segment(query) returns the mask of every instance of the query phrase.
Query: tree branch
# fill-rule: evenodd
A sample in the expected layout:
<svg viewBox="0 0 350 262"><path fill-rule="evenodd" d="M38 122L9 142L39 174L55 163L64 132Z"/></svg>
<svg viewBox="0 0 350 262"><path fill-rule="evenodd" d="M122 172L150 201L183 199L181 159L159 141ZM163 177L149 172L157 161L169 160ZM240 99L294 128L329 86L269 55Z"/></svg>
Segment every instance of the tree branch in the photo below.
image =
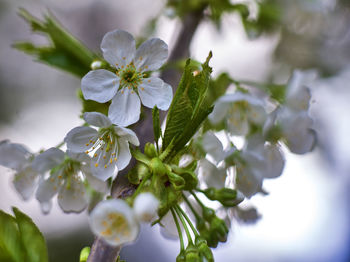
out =
<svg viewBox="0 0 350 262"><path fill-rule="evenodd" d="M189 47L195 32L203 16L203 11L193 13L190 13L185 16L182 22L182 28L177 40L174 48L168 60L169 63L189 57ZM94 242L87 262L115 262L121 249L121 246L116 247L112 247L105 243L102 239L97 237ZM131 195L135 191L135 186L129 183L126 175L131 168L137 163L133 158L128 167L119 173L113 184L112 191L112 196L115 198L124 198ZM143 112L144 120L135 125L134 130L140 139L140 148L143 149L146 143L154 140L153 133L152 110L147 108L143 108ZM174 68L168 68L163 71L161 75L162 79L173 87L174 93L181 76L181 72ZM165 116L165 112L164 111L160 116L163 120Z"/></svg>

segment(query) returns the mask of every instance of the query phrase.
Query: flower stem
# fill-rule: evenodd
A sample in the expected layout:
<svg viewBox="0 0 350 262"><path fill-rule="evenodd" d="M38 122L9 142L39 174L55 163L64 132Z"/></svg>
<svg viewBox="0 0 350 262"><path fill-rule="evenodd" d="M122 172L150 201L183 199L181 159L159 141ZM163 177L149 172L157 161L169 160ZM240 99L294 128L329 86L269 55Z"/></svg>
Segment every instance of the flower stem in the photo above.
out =
<svg viewBox="0 0 350 262"><path fill-rule="evenodd" d="M178 209L178 210L187 221L187 222L191 228L195 236L199 236L198 232L189 218L186 214L181 208L179 205L177 205L174 207Z"/></svg>
<svg viewBox="0 0 350 262"><path fill-rule="evenodd" d="M199 204L202 208L205 208L205 206L194 192L191 190L190 192L194 197Z"/></svg>
<svg viewBox="0 0 350 262"><path fill-rule="evenodd" d="M180 240L180 251L183 251L184 249L184 242L182 233L178 220L174 211L172 207L171 209L170 209L175 223L176 225Z"/></svg>
<svg viewBox="0 0 350 262"><path fill-rule="evenodd" d="M184 194L182 194L184 200L189 207L196 218L197 220L201 217L199 215L194 208L187 198L186 198Z"/></svg>
<svg viewBox="0 0 350 262"><path fill-rule="evenodd" d="M186 233L188 241L188 245L189 243L193 243L192 240L192 238L189 230L187 226L186 222L183 217L181 213L177 208L177 206L175 206L174 209L176 213L180 219L181 223L182 223Z"/></svg>

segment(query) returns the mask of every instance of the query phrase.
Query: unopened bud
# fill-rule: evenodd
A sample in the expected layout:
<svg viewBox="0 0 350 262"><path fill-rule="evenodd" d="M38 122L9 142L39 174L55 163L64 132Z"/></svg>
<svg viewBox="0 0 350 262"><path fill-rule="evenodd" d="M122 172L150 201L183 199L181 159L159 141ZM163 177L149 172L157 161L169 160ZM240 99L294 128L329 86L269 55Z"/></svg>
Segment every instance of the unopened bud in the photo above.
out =
<svg viewBox="0 0 350 262"><path fill-rule="evenodd" d="M148 142L148 143L145 144L144 151L145 155L151 158L153 158L157 156L157 152L155 147L154 144Z"/></svg>
<svg viewBox="0 0 350 262"><path fill-rule="evenodd" d="M159 158L156 157L152 159L150 163L150 167L154 175L159 176L165 175L168 171L166 167Z"/></svg>
<svg viewBox="0 0 350 262"><path fill-rule="evenodd" d="M201 262L200 259L199 253L197 247L190 243L187 248L186 247L185 254L186 262Z"/></svg>

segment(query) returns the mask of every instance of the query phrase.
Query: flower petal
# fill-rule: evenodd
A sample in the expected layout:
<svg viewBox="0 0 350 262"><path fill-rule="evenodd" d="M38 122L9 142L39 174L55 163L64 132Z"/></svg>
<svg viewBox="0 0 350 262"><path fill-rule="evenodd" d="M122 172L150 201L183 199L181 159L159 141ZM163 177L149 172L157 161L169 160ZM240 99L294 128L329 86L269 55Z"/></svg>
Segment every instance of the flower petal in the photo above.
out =
<svg viewBox="0 0 350 262"><path fill-rule="evenodd" d="M240 191L248 198L249 198L258 192L259 192L262 186L263 179L260 175L259 173L255 172L248 167L239 165L237 168L236 181L236 188Z"/></svg>
<svg viewBox="0 0 350 262"><path fill-rule="evenodd" d="M86 100L91 100L96 101L100 103L104 103L112 99L116 94L119 87L119 77L115 74L109 71L102 69L90 71L83 77L81 83L81 87L83 95Z"/></svg>
<svg viewBox="0 0 350 262"><path fill-rule="evenodd" d="M38 182L38 173L33 170L32 171L31 165L29 165L21 171L15 174L14 178L13 183L17 192L20 194L23 199L24 200L28 200L32 195L33 194Z"/></svg>
<svg viewBox="0 0 350 262"><path fill-rule="evenodd" d="M219 162L224 159L225 155L222 144L218 138L211 132L206 132L203 136L202 145L206 153L208 153L213 157L216 162Z"/></svg>
<svg viewBox="0 0 350 262"><path fill-rule="evenodd" d="M94 153L98 155L92 159L90 166L91 171L92 175L101 180L105 181L109 178L114 176L115 171L118 172L118 169L116 169L116 165L114 162L112 163L109 162L111 158L112 150L106 152L100 149L99 149Z"/></svg>
<svg viewBox="0 0 350 262"><path fill-rule="evenodd" d="M99 179L97 177L93 176L91 172L89 167L84 165L81 168L90 186L95 190L102 193L106 193L107 195L109 187L107 182Z"/></svg>
<svg viewBox="0 0 350 262"><path fill-rule="evenodd" d="M225 187L225 183L227 175L226 170L227 169L220 169L206 159L201 159L199 163L199 172L208 187L213 187L219 189Z"/></svg>
<svg viewBox="0 0 350 262"><path fill-rule="evenodd" d="M119 91L113 99L111 104L109 108L108 116L111 121L115 124L123 127L128 126L138 121L140 117L140 100L137 94L133 91L126 88L123 90Z"/></svg>
<svg viewBox="0 0 350 262"><path fill-rule="evenodd" d="M95 235L102 237L109 245L116 246L134 241L137 237L139 232L139 225L134 215L133 211L126 202L120 199L112 199L110 200L102 201L92 210L89 221L91 229Z"/></svg>
<svg viewBox="0 0 350 262"><path fill-rule="evenodd" d="M248 134L250 128L248 120L246 116L247 115L242 115L242 112L239 110L232 110L231 114L228 116L227 121L227 128L230 134L240 136L244 136Z"/></svg>
<svg viewBox="0 0 350 262"><path fill-rule="evenodd" d="M168 47L166 43L158 38L153 38L148 40L141 44L141 46L137 49L135 59L135 65L137 69L144 71L154 71L160 68L164 64L167 59L168 55Z"/></svg>
<svg viewBox="0 0 350 262"><path fill-rule="evenodd" d="M264 155L266 163L265 162L266 167L266 171L264 175L265 178L275 178L279 177L282 173L284 168L285 163L285 159L283 154L278 145L266 145L264 151Z"/></svg>
<svg viewBox="0 0 350 262"><path fill-rule="evenodd" d="M265 122L267 118L267 115L265 111L264 107L263 107L259 105L251 105L249 108L248 112L247 117L250 121L258 125L263 125Z"/></svg>
<svg viewBox="0 0 350 262"><path fill-rule="evenodd" d="M209 114L208 118L212 124L216 125L217 124L221 122L225 117L229 109L230 105L229 103L223 102L218 101L215 105L213 111Z"/></svg>
<svg viewBox="0 0 350 262"><path fill-rule="evenodd" d="M84 120L89 124L93 126L100 127L108 127L113 124L112 123L109 118L105 115L99 112L85 112L83 116Z"/></svg>
<svg viewBox="0 0 350 262"><path fill-rule="evenodd" d="M22 145L18 144L9 143L8 141L5 141L0 144L0 165L20 171L23 167L28 161L27 158L30 154Z"/></svg>
<svg viewBox="0 0 350 262"><path fill-rule="evenodd" d="M53 174L47 179L42 179L39 183L38 190L37 188L36 194L36 198L40 203L44 214L48 213L50 210L51 205L50 203L53 196L56 195L62 182L59 176L62 175L63 169L62 169L57 172Z"/></svg>
<svg viewBox="0 0 350 262"><path fill-rule="evenodd" d="M63 161L64 157L64 152L59 149L55 148L50 148L36 157L33 162L32 165L33 169L40 173L44 173L49 170L58 165Z"/></svg>
<svg viewBox="0 0 350 262"><path fill-rule="evenodd" d="M136 146L139 146L139 140L135 133L135 132L130 129L123 127L119 127L115 126L114 128L117 135L121 137Z"/></svg>
<svg viewBox="0 0 350 262"><path fill-rule="evenodd" d="M64 141L67 145L67 149L72 151L73 152L84 152L93 146L93 142L95 142L98 137L98 131L90 127L84 126L80 126L82 127L77 127L70 130L64 139Z"/></svg>
<svg viewBox="0 0 350 262"><path fill-rule="evenodd" d="M77 176L73 176L69 178L71 179L66 179L65 182L60 188L58 196L58 203L62 210L67 213L74 212L78 213L82 211L86 208L87 204L87 197L85 187L82 180L78 177Z"/></svg>
<svg viewBox="0 0 350 262"><path fill-rule="evenodd" d="M136 216L139 221L146 222L150 222L157 214L157 210L159 205L159 201L153 194L149 192L138 194L134 201L133 209Z"/></svg>
<svg viewBox="0 0 350 262"><path fill-rule="evenodd" d="M125 168L129 163L131 159L131 155L129 147L129 143L126 140L120 139L118 141L118 151L116 164L118 168L118 170L121 170Z"/></svg>
<svg viewBox="0 0 350 262"><path fill-rule="evenodd" d="M156 105L159 109L163 110L167 110L172 102L173 94L171 86L165 83L159 78L152 77L150 78L145 78L138 88L139 95L143 105L147 107L152 108Z"/></svg>
<svg viewBox="0 0 350 262"><path fill-rule="evenodd" d="M125 31L121 30L117 30L106 33L102 40L101 45L101 49L103 53L103 57L113 66L120 67L120 66L129 64L134 58L136 52L135 41L132 35Z"/></svg>

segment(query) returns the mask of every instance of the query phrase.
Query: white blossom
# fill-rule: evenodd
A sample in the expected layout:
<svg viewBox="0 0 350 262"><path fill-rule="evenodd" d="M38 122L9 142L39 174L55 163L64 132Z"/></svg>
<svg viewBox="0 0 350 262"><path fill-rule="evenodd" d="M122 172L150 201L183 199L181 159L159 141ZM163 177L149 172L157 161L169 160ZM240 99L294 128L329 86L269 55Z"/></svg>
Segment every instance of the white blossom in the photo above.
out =
<svg viewBox="0 0 350 262"><path fill-rule="evenodd" d="M119 199L112 199L110 200L102 201L94 208L90 215L90 226L94 234L103 238L105 242L112 246L117 246L134 241L137 237L139 232L139 224L134 213L132 208L123 200Z"/></svg>
<svg viewBox="0 0 350 262"><path fill-rule="evenodd" d="M219 98L215 104L214 110L208 117L211 123L215 125L220 123L224 121L227 127L227 131L231 134L234 135L244 136L248 134L252 125L263 125L266 119L267 114L266 113L263 100L248 94L240 92L237 92L233 94L227 94Z"/></svg>
<svg viewBox="0 0 350 262"><path fill-rule="evenodd" d="M147 193L142 193L137 196L134 201L134 207L133 205L134 212L139 221L148 222L149 222L156 216L158 207L159 205L159 201L152 193L146 192Z"/></svg>
<svg viewBox="0 0 350 262"><path fill-rule="evenodd" d="M58 204L64 212L82 212L86 207L88 202L86 189L84 183L87 182L94 188L101 191L106 190L107 185L101 186L104 182L102 181L90 180L91 175L87 172L86 165L89 165L90 158L84 154L77 154L69 151L66 153L56 148L50 148L35 158L33 162L33 169L45 176L40 180L38 188L36 192L36 199L40 202L43 213L47 213L50 211L52 204L52 198L58 193Z"/></svg>
<svg viewBox="0 0 350 262"><path fill-rule="evenodd" d="M102 114L97 112L86 112L84 116L85 121L92 126L99 127L99 131L91 127L83 126L72 129L66 136L64 141L67 143L67 148L74 152L83 152L93 155L90 168L93 175L102 180L106 180L111 177L120 170L124 169L129 164L131 157L129 146L129 142L137 146L139 145L139 141L135 133L131 130L126 128L113 125L109 118Z"/></svg>
<svg viewBox="0 0 350 262"><path fill-rule="evenodd" d="M16 190L21 196L23 200L27 200L31 197L34 192L39 180L39 173L32 169L32 165L31 163L34 157L34 155L27 150L23 145L19 144L11 143L7 140L0 142L0 165L13 169L15 172L13 182L14 186Z"/></svg>
<svg viewBox="0 0 350 262"><path fill-rule="evenodd" d="M152 108L156 105L160 110L167 110L172 100L172 90L171 86L163 82L160 78L154 77L146 77L145 72L157 70L163 65L167 58L168 54L168 47L166 43L157 38L153 38L146 41L136 50L134 37L127 32L120 30L115 30L106 34L103 38L101 45L101 49L105 59L116 71L115 73L103 69L93 70L83 77L81 87L85 99L90 99L102 103L112 100L109 110L108 115L113 123L120 126L128 126L138 121L140 114L140 99L144 106Z"/></svg>

